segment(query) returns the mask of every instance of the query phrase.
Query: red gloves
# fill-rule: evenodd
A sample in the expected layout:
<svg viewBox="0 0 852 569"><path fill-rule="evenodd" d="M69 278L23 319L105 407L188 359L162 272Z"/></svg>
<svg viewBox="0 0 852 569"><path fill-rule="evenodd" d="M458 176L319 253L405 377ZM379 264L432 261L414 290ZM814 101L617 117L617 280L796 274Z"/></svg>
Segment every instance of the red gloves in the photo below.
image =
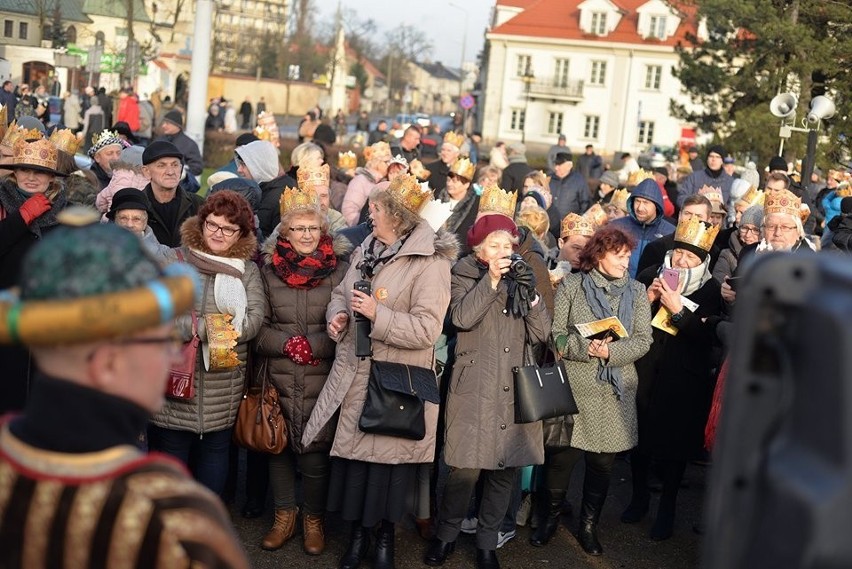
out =
<svg viewBox="0 0 852 569"><path fill-rule="evenodd" d="M30 225L32 221L39 217L51 209L52 205L49 199L42 193L38 193L27 199L19 209L19 211L26 225Z"/></svg>
<svg viewBox="0 0 852 569"><path fill-rule="evenodd" d="M311 365L315 366L319 365L320 360L313 357L312 349L306 337L302 336L294 336L286 341L283 348L283 353L297 364L302 365Z"/></svg>

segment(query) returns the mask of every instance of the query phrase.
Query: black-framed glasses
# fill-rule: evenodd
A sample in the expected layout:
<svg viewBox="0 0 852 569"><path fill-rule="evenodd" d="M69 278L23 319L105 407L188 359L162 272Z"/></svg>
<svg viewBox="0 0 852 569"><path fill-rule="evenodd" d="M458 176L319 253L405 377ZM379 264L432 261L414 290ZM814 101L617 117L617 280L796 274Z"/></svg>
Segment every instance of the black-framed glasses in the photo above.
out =
<svg viewBox="0 0 852 569"><path fill-rule="evenodd" d="M220 230L224 237L230 237L236 234L239 230L239 228L227 227L220 226L212 221L205 220L205 228L213 234Z"/></svg>

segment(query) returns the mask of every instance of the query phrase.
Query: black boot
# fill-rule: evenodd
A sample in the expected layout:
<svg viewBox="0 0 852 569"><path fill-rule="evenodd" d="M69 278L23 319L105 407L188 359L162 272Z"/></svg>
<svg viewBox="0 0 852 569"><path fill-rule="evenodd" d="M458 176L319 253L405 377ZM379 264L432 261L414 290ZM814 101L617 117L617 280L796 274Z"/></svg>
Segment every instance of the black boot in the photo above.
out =
<svg viewBox="0 0 852 569"><path fill-rule="evenodd" d="M424 558L424 564L431 566L440 566L444 564L449 555L453 553L455 546L455 541L451 542L445 542L435 537L431 542Z"/></svg>
<svg viewBox="0 0 852 569"><path fill-rule="evenodd" d="M478 569L500 569L500 565L495 550L491 550L477 549L476 555L475 568Z"/></svg>
<svg viewBox="0 0 852 569"><path fill-rule="evenodd" d="M638 523L647 513L649 509L650 493L648 486L648 473L650 465L650 457L644 454L640 454L636 449L631 454L632 497L631 501L627 507L623 512L620 519L624 523Z"/></svg>
<svg viewBox="0 0 852 569"><path fill-rule="evenodd" d="M655 541L660 541L668 539L672 536L674 527L677 494L683 479L686 463L682 461L666 461L660 463L660 472L663 483L663 490L660 500L658 512L650 533L650 538Z"/></svg>
<svg viewBox="0 0 852 569"><path fill-rule="evenodd" d="M551 490L542 491L537 497L539 504L537 515L539 521L536 529L530 539L530 544L536 547L541 547L547 544L552 538L559 526L563 502L566 492L563 490Z"/></svg>
<svg viewBox="0 0 852 569"><path fill-rule="evenodd" d="M394 556L395 535L394 524L383 520L377 532L377 536L375 550L375 557L373 565L373 569L395 569Z"/></svg>
<svg viewBox="0 0 852 569"><path fill-rule="evenodd" d="M360 565L365 557L369 548L369 531L358 522L353 522L349 546L340 561L339 569L357 569Z"/></svg>
<svg viewBox="0 0 852 569"><path fill-rule="evenodd" d="M588 554L594 556L599 556L603 554L603 549L598 539L597 528L602 508L608 492L609 480L608 476L595 476L587 469L584 481L584 485L580 516L580 523L577 538L583 550Z"/></svg>

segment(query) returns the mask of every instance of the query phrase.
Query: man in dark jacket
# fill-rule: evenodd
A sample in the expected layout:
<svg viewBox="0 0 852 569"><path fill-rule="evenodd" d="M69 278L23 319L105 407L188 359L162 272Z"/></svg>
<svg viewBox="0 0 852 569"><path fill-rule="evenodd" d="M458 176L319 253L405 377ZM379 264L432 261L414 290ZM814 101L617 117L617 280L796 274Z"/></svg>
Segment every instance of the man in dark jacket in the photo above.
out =
<svg viewBox="0 0 852 569"><path fill-rule="evenodd" d="M197 144L183 132L183 116L179 110L174 109L167 112L164 116L160 127L162 134L154 139L157 141L165 141L171 143L178 148L181 153L190 173L195 176L200 176L203 169L203 162L200 151Z"/></svg>
<svg viewBox="0 0 852 569"><path fill-rule="evenodd" d="M571 154L563 152L557 154L554 159L554 168L549 185L553 200L553 205L556 209L560 220L564 218L568 213L575 213L581 215L591 206L591 198L588 186L582 174L573 168L573 162Z"/></svg>
<svg viewBox="0 0 852 569"><path fill-rule="evenodd" d="M14 85L11 81L7 80L3 82L2 89L0 89L0 104L6 108L7 116L7 120L6 125L0 125L0 126L4 127L11 123L15 118L15 108L17 103L17 99L14 92Z"/></svg>
<svg viewBox="0 0 852 569"><path fill-rule="evenodd" d="M632 278L636 278L639 261L646 246L652 241L673 233L676 227L664 219L662 194L659 186L654 179L645 179L635 187L627 201L629 215L612 221L612 225L625 231L634 237L637 242L636 248L632 251L629 264L629 273Z"/></svg>
<svg viewBox="0 0 852 569"><path fill-rule="evenodd" d="M695 171L684 179L679 188L677 206L682 207L684 200L690 195L698 193L705 185L719 188L722 192L725 204L729 203L731 187L734 179L725 172L723 166L723 161L726 151L721 145L713 145L708 148L705 167L701 170Z"/></svg>
<svg viewBox="0 0 852 569"><path fill-rule="evenodd" d="M159 243L171 247L177 247L181 244L180 225L188 218L196 215L204 200L196 194L187 192L179 187L183 162L183 153L173 144L163 140L154 142L145 149L142 160L142 172L151 181L144 189L151 206L148 223Z"/></svg>
<svg viewBox="0 0 852 569"><path fill-rule="evenodd" d="M501 182L501 188L508 192L522 192L524 179L533 169L528 165L525 153L527 149L523 143L512 143L507 148L507 156L509 164L503 171L503 176Z"/></svg>
<svg viewBox="0 0 852 569"><path fill-rule="evenodd" d="M242 103L240 107L239 113L242 118L242 129L247 129L251 128L250 123L251 118L253 109L249 97L246 97Z"/></svg>
<svg viewBox="0 0 852 569"><path fill-rule="evenodd" d="M447 132L444 137L439 156L441 160L427 164L426 169L431 172L428 181L430 187L436 192L443 191L446 187L447 177L453 164L458 160L460 153L460 148L464 141L464 136L451 132Z"/></svg>
<svg viewBox="0 0 852 569"><path fill-rule="evenodd" d="M603 173L603 161L601 157L594 152L593 144L586 145L584 154L580 155L578 159L578 169L585 179L587 183L600 178Z"/></svg>
<svg viewBox="0 0 852 569"><path fill-rule="evenodd" d="M404 132L402 137L398 143L391 144L391 154L395 156L400 155L404 157L408 163L420 159L420 151L421 133L422 129L419 125L411 124Z"/></svg>

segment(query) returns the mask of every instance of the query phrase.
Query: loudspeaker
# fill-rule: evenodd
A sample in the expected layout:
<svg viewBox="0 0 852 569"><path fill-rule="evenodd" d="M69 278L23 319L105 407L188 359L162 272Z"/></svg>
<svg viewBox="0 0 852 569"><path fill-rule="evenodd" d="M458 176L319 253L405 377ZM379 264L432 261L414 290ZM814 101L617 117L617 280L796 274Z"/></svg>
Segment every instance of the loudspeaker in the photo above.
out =
<svg viewBox="0 0 852 569"><path fill-rule="evenodd" d="M784 93L775 96L770 103L770 110L773 115L780 118L786 118L795 114L798 101L797 97L790 93Z"/></svg>
<svg viewBox="0 0 852 569"><path fill-rule="evenodd" d="M807 116L808 123L819 123L821 120L828 119L834 116L835 112L835 105L832 100L824 96L819 96L812 99L810 106L810 111Z"/></svg>
<svg viewBox="0 0 852 569"><path fill-rule="evenodd" d="M733 343L705 511L707 525L702 564L703 569L805 568L812 569L837 569L852 566L852 389L852 258L824 253L771 253L757 257L738 288Z"/></svg>

